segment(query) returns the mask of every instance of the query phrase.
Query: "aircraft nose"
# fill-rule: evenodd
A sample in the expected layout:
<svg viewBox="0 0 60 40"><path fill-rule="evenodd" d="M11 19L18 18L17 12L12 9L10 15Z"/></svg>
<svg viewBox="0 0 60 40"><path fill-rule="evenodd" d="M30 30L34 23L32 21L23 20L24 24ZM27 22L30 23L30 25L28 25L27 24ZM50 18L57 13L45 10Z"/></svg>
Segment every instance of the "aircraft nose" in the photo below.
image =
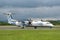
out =
<svg viewBox="0 0 60 40"><path fill-rule="evenodd" d="M50 24L50 26L55 26L52 24Z"/></svg>

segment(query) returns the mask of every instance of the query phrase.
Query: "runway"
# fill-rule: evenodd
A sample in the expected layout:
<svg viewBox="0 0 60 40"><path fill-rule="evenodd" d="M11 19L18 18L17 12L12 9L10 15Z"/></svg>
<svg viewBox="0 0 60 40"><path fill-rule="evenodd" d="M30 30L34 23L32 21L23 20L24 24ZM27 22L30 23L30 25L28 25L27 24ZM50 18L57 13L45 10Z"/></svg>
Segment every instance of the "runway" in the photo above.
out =
<svg viewBox="0 0 60 40"><path fill-rule="evenodd" d="M12 26L0 26L0 30L60 30L60 26L56 26L52 28L46 27L37 27L37 29L34 29L34 27L26 27L23 29L20 28L22 27Z"/></svg>

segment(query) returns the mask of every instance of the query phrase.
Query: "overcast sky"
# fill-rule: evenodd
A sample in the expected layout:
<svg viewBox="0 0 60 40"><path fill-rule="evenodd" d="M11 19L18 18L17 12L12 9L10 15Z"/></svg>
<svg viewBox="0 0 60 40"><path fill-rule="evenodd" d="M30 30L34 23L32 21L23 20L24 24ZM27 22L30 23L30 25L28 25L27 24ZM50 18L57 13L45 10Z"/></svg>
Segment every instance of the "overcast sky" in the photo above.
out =
<svg viewBox="0 0 60 40"><path fill-rule="evenodd" d="M33 17L34 18L60 18L60 0L0 0L0 20L7 20L6 16L3 15L4 12L10 12L8 11L15 13L14 15L14 19L21 20L19 19L23 18L21 19Z"/></svg>

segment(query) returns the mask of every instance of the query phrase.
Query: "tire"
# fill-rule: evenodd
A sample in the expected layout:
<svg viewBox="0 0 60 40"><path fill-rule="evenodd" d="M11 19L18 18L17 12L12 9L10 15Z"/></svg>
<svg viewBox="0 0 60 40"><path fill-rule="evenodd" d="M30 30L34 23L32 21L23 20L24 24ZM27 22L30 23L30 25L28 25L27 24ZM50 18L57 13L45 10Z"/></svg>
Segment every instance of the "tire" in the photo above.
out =
<svg viewBox="0 0 60 40"><path fill-rule="evenodd" d="M24 27L21 27L21 29L24 29Z"/></svg>
<svg viewBox="0 0 60 40"><path fill-rule="evenodd" d="M37 29L36 25L34 28L35 29Z"/></svg>
<svg viewBox="0 0 60 40"><path fill-rule="evenodd" d="M20 27L19 25L18 27Z"/></svg>
<svg viewBox="0 0 60 40"><path fill-rule="evenodd" d="M53 28L51 26L48 28Z"/></svg>

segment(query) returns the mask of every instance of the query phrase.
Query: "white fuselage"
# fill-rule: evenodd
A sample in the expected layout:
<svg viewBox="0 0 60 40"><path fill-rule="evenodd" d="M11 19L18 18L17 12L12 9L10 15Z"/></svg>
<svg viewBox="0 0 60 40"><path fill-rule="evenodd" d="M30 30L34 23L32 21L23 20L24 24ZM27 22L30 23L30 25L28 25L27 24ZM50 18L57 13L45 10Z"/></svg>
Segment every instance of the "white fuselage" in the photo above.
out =
<svg viewBox="0 0 60 40"><path fill-rule="evenodd" d="M31 24L29 25L29 23L28 25L29 21L25 21L25 24L29 26L50 26L55 26L53 24L49 22L37 21L31 21Z"/></svg>
<svg viewBox="0 0 60 40"><path fill-rule="evenodd" d="M22 26L20 27L25 26L51 26L52 27L54 25L49 22L45 22L40 20L39 22L38 20L36 21L32 20L34 21L29 20L31 21L25 21L21 22L20 20L20 22L16 20L14 20L11 13L7 13L4 15L7 15L8 22L9 24L13 24L18 26Z"/></svg>

